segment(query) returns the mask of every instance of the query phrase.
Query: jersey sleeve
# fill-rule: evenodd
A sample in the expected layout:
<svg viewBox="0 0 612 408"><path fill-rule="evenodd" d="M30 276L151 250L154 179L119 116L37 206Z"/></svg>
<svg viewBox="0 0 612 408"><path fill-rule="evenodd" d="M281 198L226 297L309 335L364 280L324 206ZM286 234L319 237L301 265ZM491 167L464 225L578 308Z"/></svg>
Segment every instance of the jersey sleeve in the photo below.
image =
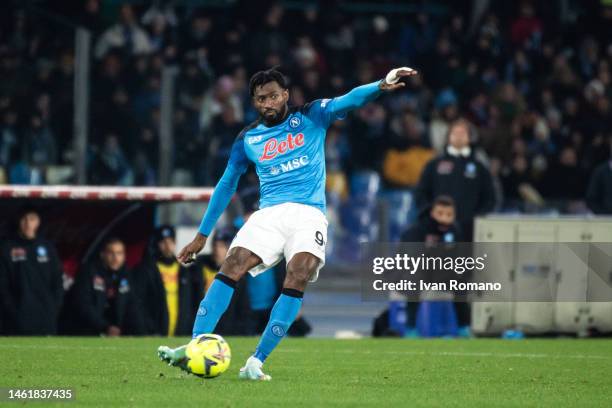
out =
<svg viewBox="0 0 612 408"><path fill-rule="evenodd" d="M379 82L375 82L354 88L351 91L344 95L330 99L324 99L316 100L306 105L306 115L317 124L326 128L330 126L333 121L340 119L344 119L349 111L360 108L376 98L380 95Z"/></svg>
<svg viewBox="0 0 612 408"><path fill-rule="evenodd" d="M215 187L211 198L200 225L199 229L199 233L205 236L209 236L219 217L227 207L237 188L238 182L242 174L246 172L249 162L244 149L244 132L238 136L232 147L229 160L225 170L222 176Z"/></svg>

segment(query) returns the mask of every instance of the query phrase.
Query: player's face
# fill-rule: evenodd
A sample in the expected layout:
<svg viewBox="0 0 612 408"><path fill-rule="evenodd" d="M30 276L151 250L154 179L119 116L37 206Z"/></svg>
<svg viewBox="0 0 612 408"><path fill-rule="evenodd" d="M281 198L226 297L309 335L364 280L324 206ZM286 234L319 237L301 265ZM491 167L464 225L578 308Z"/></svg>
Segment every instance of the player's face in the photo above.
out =
<svg viewBox="0 0 612 408"><path fill-rule="evenodd" d="M158 247L160 252L165 258L169 258L174 257L176 246L175 240L171 237L167 237L160 241L159 240Z"/></svg>
<svg viewBox="0 0 612 408"><path fill-rule="evenodd" d="M273 81L256 88L253 98L253 105L260 115L266 122L273 122L277 121L283 117L286 111L289 94L287 90L282 88L277 82Z"/></svg>
<svg viewBox="0 0 612 408"><path fill-rule="evenodd" d="M20 219L19 227L21 235L27 239L33 239L36 237L37 231L40 225L40 219L37 213L27 213Z"/></svg>
<svg viewBox="0 0 612 408"><path fill-rule="evenodd" d="M453 206L439 205L435 205L432 209L430 214L433 219L439 224L444 226L448 226L452 225L455 220L455 212Z"/></svg>
<svg viewBox="0 0 612 408"><path fill-rule="evenodd" d="M109 244L108 244L102 253L102 259L105 266L109 269L113 271L117 271L124 265L125 261L125 248L123 244L119 242L114 242Z"/></svg>
<svg viewBox="0 0 612 408"><path fill-rule="evenodd" d="M464 148L469 145L469 131L464 124L455 124L451 130L449 136L449 144L454 147L458 149Z"/></svg>

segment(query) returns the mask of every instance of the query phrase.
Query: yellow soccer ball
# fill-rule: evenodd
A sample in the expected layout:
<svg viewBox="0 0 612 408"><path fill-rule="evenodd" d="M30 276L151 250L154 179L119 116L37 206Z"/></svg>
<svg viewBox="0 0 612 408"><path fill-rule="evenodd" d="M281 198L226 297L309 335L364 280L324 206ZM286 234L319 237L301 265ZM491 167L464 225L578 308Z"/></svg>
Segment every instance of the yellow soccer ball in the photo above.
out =
<svg viewBox="0 0 612 408"><path fill-rule="evenodd" d="M221 336L213 334L202 334L195 338L186 347L187 365L191 373L206 378L213 378L218 376L224 372L229 368L231 359L231 351L229 345Z"/></svg>

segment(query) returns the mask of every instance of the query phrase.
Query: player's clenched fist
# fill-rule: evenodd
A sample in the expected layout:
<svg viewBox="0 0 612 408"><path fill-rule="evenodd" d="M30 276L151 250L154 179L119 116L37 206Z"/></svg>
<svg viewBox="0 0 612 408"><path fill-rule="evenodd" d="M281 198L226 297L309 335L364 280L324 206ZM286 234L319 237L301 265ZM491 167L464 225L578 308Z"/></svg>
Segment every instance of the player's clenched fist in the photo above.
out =
<svg viewBox="0 0 612 408"><path fill-rule="evenodd" d="M386 75L385 79L380 82L379 86L380 90L389 91L401 88L405 86L405 83L399 81L404 77L413 76L419 73L415 70L408 67L403 67L399 68L396 68L392 70Z"/></svg>
<svg viewBox="0 0 612 408"><path fill-rule="evenodd" d="M176 259L181 263L185 265L194 262L198 253L204 248L206 241L206 236L198 233L194 239L180 251Z"/></svg>

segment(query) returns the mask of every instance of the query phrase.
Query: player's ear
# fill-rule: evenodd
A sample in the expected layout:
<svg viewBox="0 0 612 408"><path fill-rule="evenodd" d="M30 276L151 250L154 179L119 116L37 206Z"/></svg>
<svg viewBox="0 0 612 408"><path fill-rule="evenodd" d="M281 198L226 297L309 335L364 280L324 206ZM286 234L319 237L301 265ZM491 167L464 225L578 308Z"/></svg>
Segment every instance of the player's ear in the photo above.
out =
<svg viewBox="0 0 612 408"><path fill-rule="evenodd" d="M286 102L287 101L289 100L289 90L285 88L282 92L283 98L284 98Z"/></svg>

